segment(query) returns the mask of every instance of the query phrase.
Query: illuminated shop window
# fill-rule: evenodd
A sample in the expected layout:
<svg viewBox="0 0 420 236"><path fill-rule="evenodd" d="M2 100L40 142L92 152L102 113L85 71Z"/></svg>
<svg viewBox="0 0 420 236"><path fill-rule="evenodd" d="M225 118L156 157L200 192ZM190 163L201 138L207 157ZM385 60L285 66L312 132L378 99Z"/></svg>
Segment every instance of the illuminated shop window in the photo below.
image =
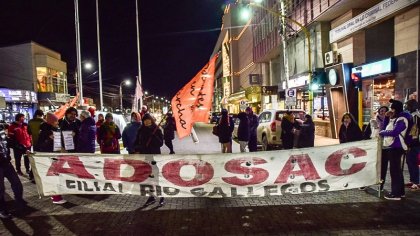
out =
<svg viewBox="0 0 420 236"><path fill-rule="evenodd" d="M53 69L44 67L38 67L36 68L37 74L37 86L38 92L42 92L63 93L67 93L67 81L66 74L63 72L57 71Z"/></svg>

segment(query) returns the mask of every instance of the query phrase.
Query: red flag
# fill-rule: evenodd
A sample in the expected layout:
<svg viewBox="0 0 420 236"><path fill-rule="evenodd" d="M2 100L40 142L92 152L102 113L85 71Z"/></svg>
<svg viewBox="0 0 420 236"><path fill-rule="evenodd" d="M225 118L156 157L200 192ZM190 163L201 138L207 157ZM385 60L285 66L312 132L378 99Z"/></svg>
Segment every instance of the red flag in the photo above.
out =
<svg viewBox="0 0 420 236"><path fill-rule="evenodd" d="M173 97L171 102L173 113L176 123L177 132L179 139L189 135L192 127L195 122L207 122L209 117L209 113L211 109L214 89L214 82L215 62L218 55L215 55L209 62L200 72Z"/></svg>

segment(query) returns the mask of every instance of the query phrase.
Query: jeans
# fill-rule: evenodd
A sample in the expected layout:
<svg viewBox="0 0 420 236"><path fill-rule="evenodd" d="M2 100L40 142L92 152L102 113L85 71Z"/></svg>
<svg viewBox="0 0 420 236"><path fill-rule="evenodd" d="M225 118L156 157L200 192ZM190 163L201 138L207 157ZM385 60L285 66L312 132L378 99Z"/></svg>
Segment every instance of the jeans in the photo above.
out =
<svg viewBox="0 0 420 236"><path fill-rule="evenodd" d="M26 150L23 150L25 151L15 148L13 150L14 154L16 170L19 171L21 171L21 163L22 155L24 158L24 165L27 172L29 172L30 168L30 164L28 156L26 154Z"/></svg>
<svg viewBox="0 0 420 236"><path fill-rule="evenodd" d="M391 148L382 150L381 171L381 181L382 179L381 190L384 184L387 170L388 166L388 161L390 166L391 186L391 195L398 197L405 195L404 182L403 175L401 167L401 158L404 152L403 148Z"/></svg>
<svg viewBox="0 0 420 236"><path fill-rule="evenodd" d="M408 168L410 176L410 182L411 182L417 185L418 183L419 185L419 171L418 160L418 156L420 152L420 146L411 147L407 155L406 161Z"/></svg>
<svg viewBox="0 0 420 236"><path fill-rule="evenodd" d="M2 212L6 211L6 204L4 196L5 194L5 184L4 179L7 178L10 183L14 196L17 206L24 204L23 197L23 187L20 180L11 163L9 162L6 164L2 164L0 167L0 212Z"/></svg>

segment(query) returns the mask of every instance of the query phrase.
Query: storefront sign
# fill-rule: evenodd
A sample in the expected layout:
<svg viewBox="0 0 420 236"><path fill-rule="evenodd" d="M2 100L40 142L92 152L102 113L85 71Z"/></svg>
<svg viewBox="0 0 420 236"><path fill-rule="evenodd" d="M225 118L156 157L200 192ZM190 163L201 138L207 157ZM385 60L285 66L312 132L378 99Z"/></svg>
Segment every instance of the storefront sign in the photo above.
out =
<svg viewBox="0 0 420 236"><path fill-rule="evenodd" d="M385 0L353 18L330 31L330 43L333 43L357 31L394 13L406 7L418 2L418 0Z"/></svg>
<svg viewBox="0 0 420 236"><path fill-rule="evenodd" d="M36 103L37 101L36 96L36 94L34 99L34 93L30 91L26 90L15 90L4 88L0 88L0 97L4 97L7 103L8 102L23 102Z"/></svg>
<svg viewBox="0 0 420 236"><path fill-rule="evenodd" d="M375 62L352 68L352 74L360 74L361 78L382 74L385 74L394 72L393 70L392 61L392 57L387 59Z"/></svg>
<svg viewBox="0 0 420 236"><path fill-rule="evenodd" d="M276 95L278 91L278 86L262 86L261 92L262 90L262 95Z"/></svg>
<svg viewBox="0 0 420 236"><path fill-rule="evenodd" d="M344 190L373 185L379 183L377 164L378 160L377 143L376 139L322 147L264 152L226 154L176 155L118 155L38 153L30 157L32 164L38 190L44 195L73 194L130 194L147 196L154 192L157 196L172 197L235 197L239 198L250 197L265 197L269 196L333 191Z"/></svg>
<svg viewBox="0 0 420 236"><path fill-rule="evenodd" d="M294 88L306 85L308 80L309 80L309 75L302 75L293 79L289 79L288 87L290 88Z"/></svg>
<svg viewBox="0 0 420 236"><path fill-rule="evenodd" d="M55 101L58 102L66 103L67 102L70 100L70 95L68 94L56 93L55 96Z"/></svg>

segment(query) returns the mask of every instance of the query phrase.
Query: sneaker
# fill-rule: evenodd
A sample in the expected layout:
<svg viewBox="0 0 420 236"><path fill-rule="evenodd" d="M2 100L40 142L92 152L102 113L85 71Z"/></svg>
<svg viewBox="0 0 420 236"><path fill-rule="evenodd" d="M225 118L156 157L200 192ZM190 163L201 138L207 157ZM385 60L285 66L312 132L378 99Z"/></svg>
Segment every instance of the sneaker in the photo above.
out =
<svg viewBox="0 0 420 236"><path fill-rule="evenodd" d="M149 197L145 204L144 205L144 206L148 206L154 204L156 202L156 198L152 196L150 197Z"/></svg>
<svg viewBox="0 0 420 236"><path fill-rule="evenodd" d="M159 202L159 206L162 207L164 205L165 205L166 202L165 201L164 197L162 197Z"/></svg>
<svg viewBox="0 0 420 236"><path fill-rule="evenodd" d="M420 186L417 184L412 184L409 188L410 190L415 191L420 189Z"/></svg>
<svg viewBox="0 0 420 236"><path fill-rule="evenodd" d="M385 196L383 197L387 200L399 200L397 201L401 200L401 197L399 197L392 195L387 195L389 196Z"/></svg>
<svg viewBox="0 0 420 236"><path fill-rule="evenodd" d="M66 203L67 201L63 199L62 199L58 201L53 201L53 204L59 204L60 205Z"/></svg>
<svg viewBox="0 0 420 236"><path fill-rule="evenodd" d="M7 212L2 212L4 211L0 212L0 219L9 219L13 216L9 213Z"/></svg>

